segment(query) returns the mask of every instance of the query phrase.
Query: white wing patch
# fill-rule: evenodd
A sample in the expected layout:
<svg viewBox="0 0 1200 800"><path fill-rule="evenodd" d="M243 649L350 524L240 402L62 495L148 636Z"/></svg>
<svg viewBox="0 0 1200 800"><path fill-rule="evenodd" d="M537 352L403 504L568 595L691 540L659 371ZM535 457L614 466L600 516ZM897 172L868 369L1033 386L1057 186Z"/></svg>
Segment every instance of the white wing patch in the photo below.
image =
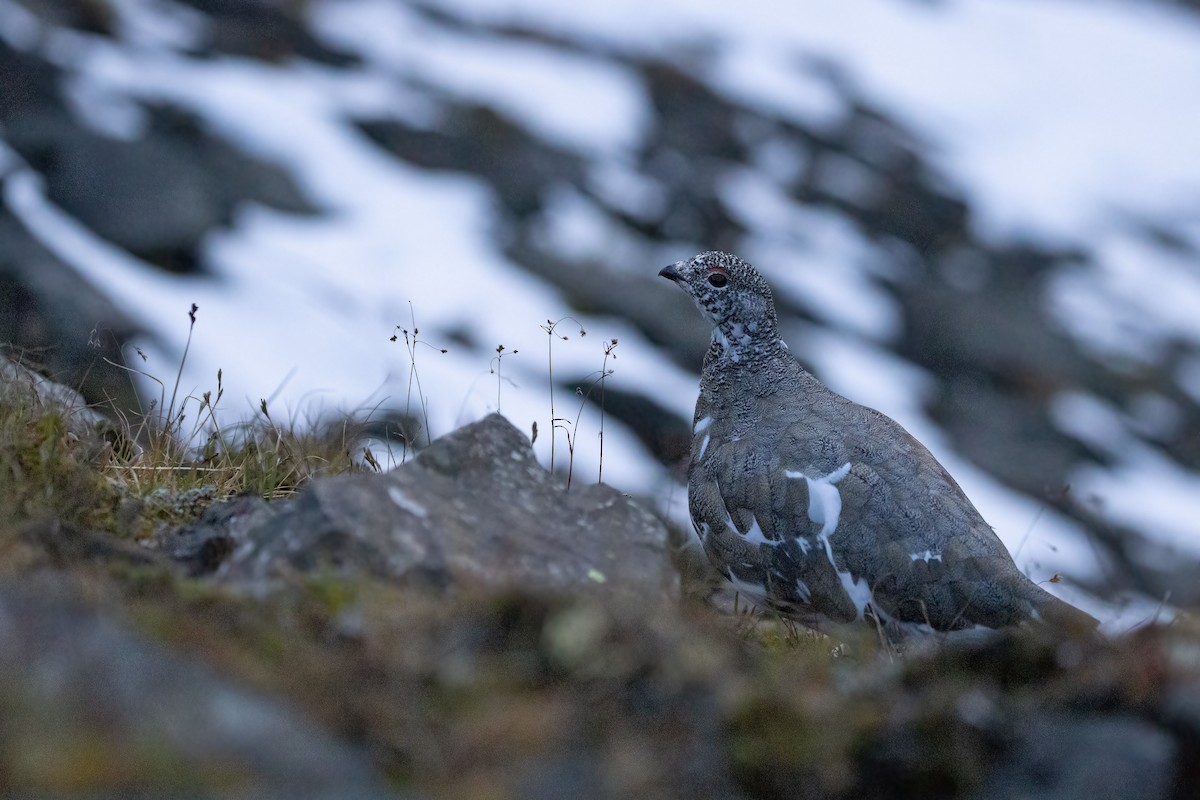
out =
<svg viewBox="0 0 1200 800"><path fill-rule="evenodd" d="M834 533L838 524L842 506L840 492L835 485L849 474L851 465L848 461L843 466L824 476L814 479L800 471L785 470L784 476L791 479L805 479L809 494L808 516L811 521L823 526L817 537L825 539Z"/></svg>
<svg viewBox="0 0 1200 800"><path fill-rule="evenodd" d="M779 543L766 537L759 524L756 518L752 516L752 522L750 527L744 534L738 529L731 516L727 516L725 525L728 531L739 536L748 544L767 545L775 545Z"/></svg>
<svg viewBox="0 0 1200 800"><path fill-rule="evenodd" d="M706 434L703 439L701 445L700 450L695 461L700 462L704 458L706 451L710 441L710 436Z"/></svg>
<svg viewBox="0 0 1200 800"><path fill-rule="evenodd" d="M696 434L701 433L708 429L713 422L713 418L710 416L706 416L695 422L693 429L693 433Z"/></svg>
<svg viewBox="0 0 1200 800"><path fill-rule="evenodd" d="M843 503L837 484L849 474L852 465L848 462L827 475L815 479L800 471L785 470L785 478L805 479L809 493L808 517L813 523L823 526L816 538L823 546L827 558L838 576L844 590L855 606L858 620L864 617L866 608L872 601L873 591L865 579L854 579L849 571L840 569L833 555L830 538L837 530Z"/></svg>
<svg viewBox="0 0 1200 800"><path fill-rule="evenodd" d="M753 518L751 528L745 533L739 533L746 542L750 544L767 544L774 545L776 542L767 538L763 532L756 518ZM737 532L736 526L730 518L729 525L731 529Z"/></svg>
<svg viewBox="0 0 1200 800"><path fill-rule="evenodd" d="M911 561L918 561L918 560L927 562L932 561L942 561L942 554L939 552L935 552L928 549L922 552L914 552L909 554Z"/></svg>
<svg viewBox="0 0 1200 800"><path fill-rule="evenodd" d="M864 618L866 608L871 602L873 598L873 591L865 579L854 580L849 571L838 570L837 574L842 584L844 590L856 607L857 614L856 618L860 620Z"/></svg>

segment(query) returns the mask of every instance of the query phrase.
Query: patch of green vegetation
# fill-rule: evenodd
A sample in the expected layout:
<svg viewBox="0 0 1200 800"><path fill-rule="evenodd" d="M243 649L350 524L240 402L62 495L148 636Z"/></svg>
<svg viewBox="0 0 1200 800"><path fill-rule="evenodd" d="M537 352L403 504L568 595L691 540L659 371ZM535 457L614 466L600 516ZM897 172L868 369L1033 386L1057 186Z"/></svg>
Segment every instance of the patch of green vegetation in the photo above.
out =
<svg viewBox="0 0 1200 800"><path fill-rule="evenodd" d="M303 584L307 592L307 605L318 615L326 620L333 620L339 615L350 610L358 601L362 586L361 581L347 579L331 571L319 571L306 577Z"/></svg>
<svg viewBox="0 0 1200 800"><path fill-rule="evenodd" d="M212 500L250 492L268 499L289 496L316 476L368 470L355 456L362 440L362 424L346 420L303 429L278 427L265 413L261 419L222 430L209 415L205 417L211 426L202 448L191 448L178 430L160 420L132 424L126 419L95 433L94 439L81 438L69 420L70 410L0 402L0 527L11 530L31 520L52 518L69 525L131 538L144 538L162 524L181 525L195 520ZM209 409L208 393L198 403Z"/></svg>
<svg viewBox="0 0 1200 800"><path fill-rule="evenodd" d="M26 520L52 516L70 524L92 526L110 517L120 497L118 489L92 464L87 461L87 448L69 429L63 411L48 409L37 410L26 404L0 404L0 524L9 527Z"/></svg>

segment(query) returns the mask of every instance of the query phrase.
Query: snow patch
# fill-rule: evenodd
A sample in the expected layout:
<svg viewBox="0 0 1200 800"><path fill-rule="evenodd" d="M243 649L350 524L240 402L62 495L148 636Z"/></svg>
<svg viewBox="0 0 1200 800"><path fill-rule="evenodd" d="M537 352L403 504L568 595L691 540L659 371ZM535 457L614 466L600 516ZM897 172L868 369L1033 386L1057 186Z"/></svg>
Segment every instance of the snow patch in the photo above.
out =
<svg viewBox="0 0 1200 800"><path fill-rule="evenodd" d="M460 34L444 26L431 24L405 5L381 0L341 0L316 4L313 14L315 29L338 46L358 52L374 64L410 80L416 78L439 87L453 95L495 106L556 144L598 155L613 155L636 146L650 127L649 105L642 84L633 74L611 61L594 60L577 52L529 41Z"/></svg>

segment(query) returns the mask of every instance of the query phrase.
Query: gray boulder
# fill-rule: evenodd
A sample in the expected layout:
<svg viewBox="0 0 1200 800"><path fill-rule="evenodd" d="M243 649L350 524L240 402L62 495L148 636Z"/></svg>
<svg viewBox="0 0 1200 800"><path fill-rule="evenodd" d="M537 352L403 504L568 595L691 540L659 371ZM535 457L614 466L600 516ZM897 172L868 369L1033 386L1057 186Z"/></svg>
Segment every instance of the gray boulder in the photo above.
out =
<svg viewBox="0 0 1200 800"><path fill-rule="evenodd" d="M540 590L592 590L639 602L676 596L678 580L666 554L667 532L662 522L643 506L604 484L570 488L538 464L527 437L497 413L439 439L406 464L385 475L349 475L317 480L270 516L248 507L239 515L218 506L205 515L206 533L181 533L180 540L199 541L221 533L214 523L224 515L236 540L230 559L220 567L219 577L261 593L287 574L318 572L351 578L363 576L436 588L513 587ZM239 525L249 516L253 525Z"/></svg>
<svg viewBox="0 0 1200 800"><path fill-rule="evenodd" d="M170 652L91 609L53 580L28 580L0 587L0 738L0 792L23 796L53 797L70 791L71 796L181 796L204 798L380 798L396 796L375 773L365 755L317 727L287 705L226 680L195 661Z"/></svg>
<svg viewBox="0 0 1200 800"><path fill-rule="evenodd" d="M1115 713L1109 715L1036 712L1021 720L1010 755L993 770L976 796L980 800L1060 800L1064 798L1087 798L1091 800L1164 800L1177 795L1173 780L1178 747L1171 735L1162 727L1127 714Z"/></svg>

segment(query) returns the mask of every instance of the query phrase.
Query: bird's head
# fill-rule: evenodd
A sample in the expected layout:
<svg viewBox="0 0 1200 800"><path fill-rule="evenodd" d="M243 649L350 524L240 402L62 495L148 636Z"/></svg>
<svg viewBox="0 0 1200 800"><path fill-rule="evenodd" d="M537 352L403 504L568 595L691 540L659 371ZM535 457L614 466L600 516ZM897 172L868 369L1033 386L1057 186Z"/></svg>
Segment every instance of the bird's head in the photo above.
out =
<svg viewBox="0 0 1200 800"><path fill-rule="evenodd" d="M673 281L690 295L701 311L715 326L718 336L735 347L764 341L774 342L778 340L778 326L771 290L764 278L751 265L735 255L710 250L661 269L658 275Z"/></svg>

